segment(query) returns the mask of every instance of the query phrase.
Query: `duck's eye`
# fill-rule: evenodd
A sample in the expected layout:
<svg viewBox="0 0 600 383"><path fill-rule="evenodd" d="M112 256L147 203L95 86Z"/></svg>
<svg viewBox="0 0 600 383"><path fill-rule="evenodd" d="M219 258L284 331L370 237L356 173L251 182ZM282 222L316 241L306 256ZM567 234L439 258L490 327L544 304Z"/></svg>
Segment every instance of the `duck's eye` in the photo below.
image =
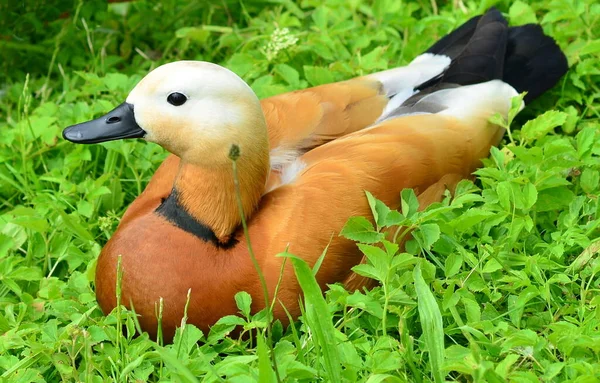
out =
<svg viewBox="0 0 600 383"><path fill-rule="evenodd" d="M183 94L178 92L174 92L170 94L169 94L167 98L167 101L171 104L175 106L179 106L183 104L187 101L187 97Z"/></svg>

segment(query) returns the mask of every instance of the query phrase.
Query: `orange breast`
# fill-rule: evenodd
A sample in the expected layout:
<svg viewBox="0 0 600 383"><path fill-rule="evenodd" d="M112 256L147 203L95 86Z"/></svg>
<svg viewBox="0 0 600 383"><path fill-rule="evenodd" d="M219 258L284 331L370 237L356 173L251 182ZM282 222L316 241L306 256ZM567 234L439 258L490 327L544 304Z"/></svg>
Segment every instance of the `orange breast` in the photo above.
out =
<svg viewBox="0 0 600 383"><path fill-rule="evenodd" d="M158 323L156 315L159 299L163 298L162 328L165 340L171 339L183 316L187 293L191 288L191 296L188 313L188 323L192 323L207 333L210 326L223 316L237 313L234 297L237 292L246 291L253 297L252 311L256 312L264 308L263 294L257 273L251 261L242 232L235 233L239 243L230 249L220 249L174 226L152 211L161 202L157 200L154 205L147 203L147 210L120 227L101 252L96 271L96 289L98 302L106 314L116 306L117 260L121 254L122 280L122 304L135 310L139 317L140 324L152 337L156 336ZM249 230L254 250L266 279L270 296L272 299L282 268L283 258L274 256L286 249L285 234L287 229L295 231L300 223L283 220L276 226L265 221L271 217L260 214L252 220ZM355 244L334 235L328 254L319 274L319 280L323 289L327 284L341 281L348 277L352 265L359 263L362 257ZM294 317L300 315L298 302L301 292L290 264L286 264L277 298ZM294 243L290 250L310 261L316 258L329 242L330 235L320 237L304 238ZM281 305L277 304L274 312L275 318L287 323L287 316ZM277 203L275 196L264 200L262 204L266 210L269 204Z"/></svg>

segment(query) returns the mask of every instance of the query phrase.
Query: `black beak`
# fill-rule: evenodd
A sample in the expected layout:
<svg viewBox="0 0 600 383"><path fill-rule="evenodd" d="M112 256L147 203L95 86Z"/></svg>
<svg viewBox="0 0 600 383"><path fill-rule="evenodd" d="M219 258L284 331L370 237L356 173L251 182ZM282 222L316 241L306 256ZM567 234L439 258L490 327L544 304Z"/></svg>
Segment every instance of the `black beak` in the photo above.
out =
<svg viewBox="0 0 600 383"><path fill-rule="evenodd" d="M75 143L90 144L114 140L129 138L140 138L145 136L146 132L136 123L133 110L133 105L124 102L102 117L93 120L67 127L63 132L63 138Z"/></svg>

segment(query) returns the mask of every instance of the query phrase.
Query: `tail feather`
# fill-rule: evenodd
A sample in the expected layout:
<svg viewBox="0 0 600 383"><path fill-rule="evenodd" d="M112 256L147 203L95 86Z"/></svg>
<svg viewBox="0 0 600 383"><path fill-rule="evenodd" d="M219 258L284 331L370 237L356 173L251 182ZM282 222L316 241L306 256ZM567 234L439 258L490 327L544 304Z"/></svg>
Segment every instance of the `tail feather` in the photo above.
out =
<svg viewBox="0 0 600 383"><path fill-rule="evenodd" d="M519 93L526 91L525 103L529 103L555 85L568 69L567 59L554 40L545 34L539 25L531 24L509 28L505 19L497 9L492 8L482 17L470 19L455 31L432 46L429 51L440 53L462 49L460 53L453 58L448 68L441 74L420 85L415 90L420 91L404 101L398 110L390 112L389 116L397 116L408 113L420 113L437 109L432 107L432 102L439 105L439 97L430 98L426 96L436 93L458 96L461 92L449 92L445 90L459 86L485 83L494 80L501 80L515 89ZM464 41L468 36L468 42Z"/></svg>
<svg viewBox="0 0 600 383"><path fill-rule="evenodd" d="M503 80L511 85L520 93L524 91L528 92L524 101L528 103L553 87L568 70L568 61L554 40L550 37L545 35L540 25L528 24L522 26L510 28L508 36L508 41Z"/></svg>
<svg viewBox="0 0 600 383"><path fill-rule="evenodd" d="M462 51L473 35L479 21L482 16L480 15L472 18L453 31L442 38L429 48L425 53L429 53L437 55L444 55L452 59L456 58Z"/></svg>
<svg viewBox="0 0 600 383"><path fill-rule="evenodd" d="M528 91L524 101L528 103L552 87L568 69L567 61L563 53L553 39L545 35L540 26L532 24L509 28L506 20L497 9L492 8L482 16L474 17L430 47L428 51L416 59L407 67L403 69L405 76L401 78L399 69L392 70L371 75L381 80L390 100L378 122L409 114L440 113L452 108L452 115L460 116L460 109L483 116L493 111L505 113L510 100L503 99L510 95ZM468 99L456 101L444 101L444 97L464 97ZM483 92L481 97L490 97L490 103L477 99L477 92ZM430 61L438 63L433 70L428 70ZM444 59L450 61L449 65L445 66ZM491 97L494 92L500 92L497 96ZM474 104L476 108L468 107L469 103ZM456 89L461 87L470 87L464 90Z"/></svg>
<svg viewBox="0 0 600 383"><path fill-rule="evenodd" d="M506 20L497 9L491 8L486 14L472 18L429 48L428 52L439 54L451 54L451 64L443 73L419 85L416 89L422 91L426 89L430 92L437 89L447 87L439 84L448 83L463 85L468 85L502 78L505 54L507 44L508 28Z"/></svg>
<svg viewBox="0 0 600 383"><path fill-rule="evenodd" d="M504 66L504 62L507 43L508 29L507 23L500 12L497 9L493 8L480 18L472 37L465 46L463 50L452 62L450 66L443 76L440 82L452 83L463 85L468 85L502 78Z"/></svg>

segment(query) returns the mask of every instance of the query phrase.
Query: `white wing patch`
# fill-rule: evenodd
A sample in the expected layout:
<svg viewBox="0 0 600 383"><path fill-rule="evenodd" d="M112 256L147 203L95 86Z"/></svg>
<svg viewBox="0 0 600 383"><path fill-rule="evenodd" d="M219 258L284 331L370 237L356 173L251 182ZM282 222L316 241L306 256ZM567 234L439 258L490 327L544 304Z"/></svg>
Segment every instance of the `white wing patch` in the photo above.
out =
<svg viewBox="0 0 600 383"><path fill-rule="evenodd" d="M308 165L300 158L303 152L294 148L278 147L271 150L270 155L271 171L279 176L279 182L273 185L266 190L267 193L284 185L293 183L298 176Z"/></svg>
<svg viewBox="0 0 600 383"><path fill-rule="evenodd" d="M411 91L416 87L421 84L442 73L450 64L451 60L448 56L426 53L418 56L407 66L395 68L367 75L366 77L375 79L383 84L384 89L389 96L398 94L407 89Z"/></svg>
<svg viewBox="0 0 600 383"><path fill-rule="evenodd" d="M302 171L306 168L307 165L302 159L298 158L292 162L288 165L283 168L281 172L280 179L280 186L292 183Z"/></svg>
<svg viewBox="0 0 600 383"><path fill-rule="evenodd" d="M429 53L425 53L415 58L409 65L371 74L365 77L373 78L382 83L385 93L391 98L381 115L375 123L379 123L387 118L410 97L416 93L415 88L421 84L441 74L450 64L451 60L448 56L442 55L434 55Z"/></svg>
<svg viewBox="0 0 600 383"><path fill-rule="evenodd" d="M300 153L297 149L292 148L280 147L276 147L270 151L270 166L272 170L276 171L280 171L289 164L296 160L299 157Z"/></svg>

